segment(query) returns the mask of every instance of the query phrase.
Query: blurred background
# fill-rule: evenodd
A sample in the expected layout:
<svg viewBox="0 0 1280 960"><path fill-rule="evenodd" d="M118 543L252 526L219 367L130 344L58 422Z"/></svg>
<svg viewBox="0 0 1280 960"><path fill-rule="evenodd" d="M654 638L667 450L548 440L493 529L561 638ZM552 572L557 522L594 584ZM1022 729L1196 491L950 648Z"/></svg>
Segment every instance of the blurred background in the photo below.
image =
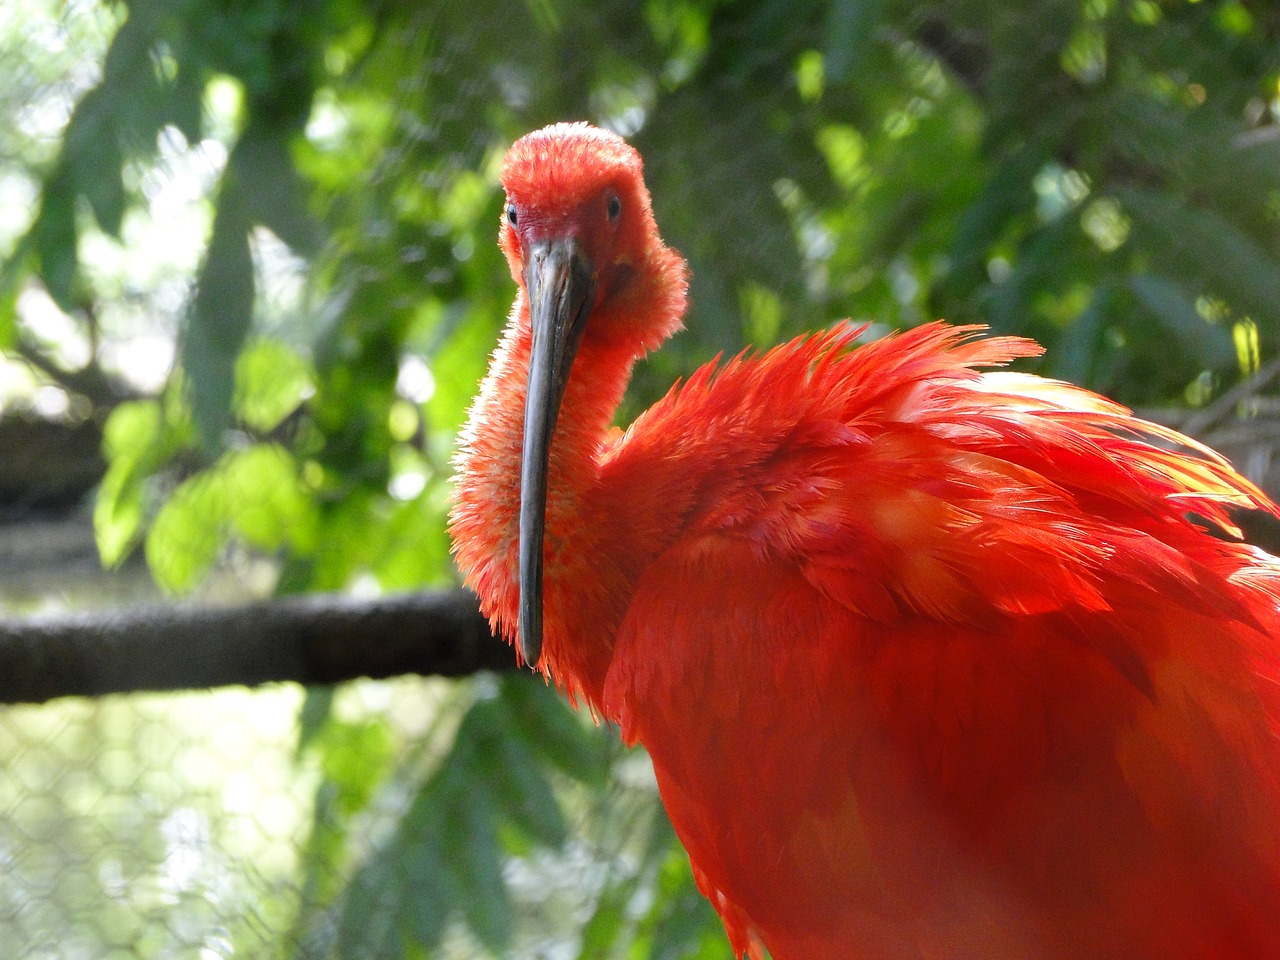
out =
<svg viewBox="0 0 1280 960"><path fill-rule="evenodd" d="M0 9L0 598L9 617L108 613L140 604L219 604L325 590L361 597L455 585L444 526L452 444L514 293L494 240L502 204L495 168L516 136L556 119L588 119L628 135L643 153L660 226L694 269L690 328L639 368L623 420L708 358L852 317L879 333L940 317L1037 337L1049 353L1030 368L1092 387L1223 448L1256 482L1278 491L1280 303L1280 6L1269 0L645 0L403 3L390 0L8 0ZM730 952L661 813L647 763L526 675L507 675L73 698L0 707L0 958L717 958Z"/></svg>

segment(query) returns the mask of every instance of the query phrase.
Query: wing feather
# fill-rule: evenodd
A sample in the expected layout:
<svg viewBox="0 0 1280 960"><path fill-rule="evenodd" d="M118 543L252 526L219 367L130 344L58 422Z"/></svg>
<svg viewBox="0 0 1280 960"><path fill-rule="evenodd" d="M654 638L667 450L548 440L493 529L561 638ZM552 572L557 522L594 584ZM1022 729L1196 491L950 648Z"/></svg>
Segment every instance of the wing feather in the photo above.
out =
<svg viewBox="0 0 1280 960"><path fill-rule="evenodd" d="M650 749L670 815L739 951L759 936L778 960L969 955L1060 958L1102 954L1185 958L1280 956L1280 928L1269 920L1280 901L1280 656L1280 564L1255 549L1206 534L1206 521L1232 533L1231 508L1277 509L1216 453L1078 387L985 368L1038 352L1027 340L974 338L975 329L932 325L849 351L860 331L847 326L697 374L648 413L602 459L605 486L647 500L643 517L667 508L679 535L656 546L619 630L605 693L605 712Z"/></svg>

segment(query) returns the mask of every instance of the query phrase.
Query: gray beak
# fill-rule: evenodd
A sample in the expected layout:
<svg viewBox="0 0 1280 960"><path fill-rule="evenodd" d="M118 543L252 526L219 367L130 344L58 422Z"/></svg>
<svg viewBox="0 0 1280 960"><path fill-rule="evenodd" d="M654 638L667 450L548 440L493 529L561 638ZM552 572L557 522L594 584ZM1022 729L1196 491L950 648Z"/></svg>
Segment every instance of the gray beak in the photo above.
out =
<svg viewBox="0 0 1280 960"><path fill-rule="evenodd" d="M549 455L551 443L567 381L594 295L593 266L574 238L562 238L533 244L528 253L524 277L529 303L533 339L528 376L522 451L519 532L519 572L520 588L519 637L521 658L531 667L538 663L543 646L543 552Z"/></svg>

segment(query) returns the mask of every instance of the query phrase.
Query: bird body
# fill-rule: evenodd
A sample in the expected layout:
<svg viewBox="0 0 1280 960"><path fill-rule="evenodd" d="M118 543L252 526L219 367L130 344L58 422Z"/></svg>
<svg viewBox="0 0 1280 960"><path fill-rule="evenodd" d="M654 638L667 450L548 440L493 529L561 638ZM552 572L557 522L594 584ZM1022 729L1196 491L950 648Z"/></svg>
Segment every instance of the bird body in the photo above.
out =
<svg viewBox="0 0 1280 960"><path fill-rule="evenodd" d="M678 326L684 306L684 265L657 237L635 154L620 139L581 125L558 125L518 141L503 167L509 202L501 237L521 292L463 439L451 529L459 562L496 626L568 693L650 750L665 807L737 951L781 960L1007 958L1276 958L1280 948L1280 561L1234 540L1229 508L1276 509L1217 455L1086 390L996 368L1039 351L1031 342L936 323L858 346L859 330L848 325L698 371L622 432L609 426L635 360ZM537 371L544 370L553 403L548 426ZM567 341L546 367L538 352ZM547 335L547 316L570 334Z"/></svg>

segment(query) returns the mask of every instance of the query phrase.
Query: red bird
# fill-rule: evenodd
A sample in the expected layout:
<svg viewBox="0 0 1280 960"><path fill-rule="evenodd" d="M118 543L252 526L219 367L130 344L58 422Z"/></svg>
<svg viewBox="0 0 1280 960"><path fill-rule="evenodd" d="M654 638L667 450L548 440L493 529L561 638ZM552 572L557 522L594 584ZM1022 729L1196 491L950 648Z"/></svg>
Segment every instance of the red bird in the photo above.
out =
<svg viewBox="0 0 1280 960"><path fill-rule="evenodd" d="M1082 388L991 368L1040 352L1034 343L936 323L855 348L858 330L845 326L696 373L621 433L609 427L635 361L680 327L686 299L686 264L658 236L637 153L619 137L579 123L537 130L511 147L500 174L508 196L499 237L519 293L463 437L451 527L459 563L497 629L569 695L649 749L666 809L737 952L783 960L1278 959L1280 940L1280 561L1232 538L1228 508L1278 509L1217 455Z"/></svg>

